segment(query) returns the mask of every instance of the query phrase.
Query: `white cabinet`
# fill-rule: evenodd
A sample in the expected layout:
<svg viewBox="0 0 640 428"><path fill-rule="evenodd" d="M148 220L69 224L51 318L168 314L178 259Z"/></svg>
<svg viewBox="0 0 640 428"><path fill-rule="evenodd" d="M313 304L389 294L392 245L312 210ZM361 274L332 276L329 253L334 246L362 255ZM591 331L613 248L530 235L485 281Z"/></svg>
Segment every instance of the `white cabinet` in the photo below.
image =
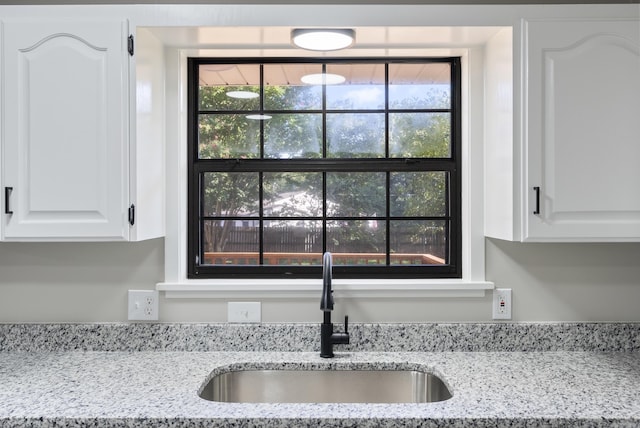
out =
<svg viewBox="0 0 640 428"><path fill-rule="evenodd" d="M3 239L8 240L115 240L142 239L161 235L159 229L139 236L130 224L130 206L135 205L136 191L143 189L136 178L136 165L130 165L131 154L135 152L135 141L130 141L130 108L132 104L129 97L130 61L127 43L129 34L126 19L26 18L3 21L2 53L3 97L2 110L4 131L2 139L3 155L2 161L4 209L3 214Z"/></svg>
<svg viewBox="0 0 640 428"><path fill-rule="evenodd" d="M528 240L640 240L640 20L533 21L526 24L525 72L527 76L525 90L524 152L526 169L526 212L523 239Z"/></svg>
<svg viewBox="0 0 640 428"><path fill-rule="evenodd" d="M547 242L598 241L640 241L640 19L628 19L529 20L522 23L522 62L514 62L516 97L516 110L513 144L506 152L513 157L513 188L509 195L513 202L513 218L508 231L490 225L487 235L514 240ZM503 171L494 152L490 157L486 176L492 176L491 166ZM485 212L488 217L496 214L490 205ZM490 196L493 190L487 187Z"/></svg>

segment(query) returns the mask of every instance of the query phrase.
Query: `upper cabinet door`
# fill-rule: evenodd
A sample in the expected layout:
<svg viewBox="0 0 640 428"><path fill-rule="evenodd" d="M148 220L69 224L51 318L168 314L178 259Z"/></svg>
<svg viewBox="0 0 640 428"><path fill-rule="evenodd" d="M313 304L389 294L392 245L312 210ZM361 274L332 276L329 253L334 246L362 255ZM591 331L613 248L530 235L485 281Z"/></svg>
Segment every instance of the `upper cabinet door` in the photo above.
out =
<svg viewBox="0 0 640 428"><path fill-rule="evenodd" d="M640 241L640 20L615 20L525 21L523 82L524 120L523 126L525 175L523 239L531 241Z"/></svg>
<svg viewBox="0 0 640 428"><path fill-rule="evenodd" d="M13 214L3 214L5 240L35 239L70 240L120 240L128 238L127 208L128 204L128 60L126 22L110 20L30 20L4 21L2 72L4 76L3 100L4 132L3 186L8 187L6 202Z"/></svg>

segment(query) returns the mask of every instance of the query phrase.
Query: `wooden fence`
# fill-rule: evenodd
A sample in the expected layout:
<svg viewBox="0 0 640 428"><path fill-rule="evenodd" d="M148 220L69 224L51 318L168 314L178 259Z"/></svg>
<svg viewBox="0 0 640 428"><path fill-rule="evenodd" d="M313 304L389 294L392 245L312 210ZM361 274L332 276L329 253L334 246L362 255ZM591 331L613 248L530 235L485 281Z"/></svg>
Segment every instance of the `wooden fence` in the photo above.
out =
<svg viewBox="0 0 640 428"><path fill-rule="evenodd" d="M263 259L264 265L322 265L322 253L301 253L269 252L264 254ZM205 252L204 257L205 264L216 265L255 265L259 264L259 254L256 252ZM382 253L332 253L334 265L382 265L386 264L386 255ZM445 263L445 259L429 254L401 254L395 253L390 256L390 261L392 265L441 265Z"/></svg>
<svg viewBox="0 0 640 428"><path fill-rule="evenodd" d="M272 255L280 262L272 264L281 264L282 260L290 256L276 256L276 254L294 254L303 261L299 264L306 263L311 264L312 254L319 255L322 251L322 230L318 228L281 226L264 228L264 252ZM392 263L425 264L434 264L422 262L422 257L428 257L424 260L440 260L444 258L446 253L446 240L445 235L439 227L420 234L406 232L392 234L390 247L403 255L392 254ZM345 257L351 262L357 256L360 261L368 257L371 260L385 260L385 254L378 254L366 239L352 239L351 232L347 227L330 233L332 241L331 252L338 254L351 254ZM254 254L250 257L256 258L259 239L259 229L255 227L234 227L223 249L219 254L239 254L232 257L242 257L241 254ZM205 231L205 253L211 253L213 234L208 235Z"/></svg>

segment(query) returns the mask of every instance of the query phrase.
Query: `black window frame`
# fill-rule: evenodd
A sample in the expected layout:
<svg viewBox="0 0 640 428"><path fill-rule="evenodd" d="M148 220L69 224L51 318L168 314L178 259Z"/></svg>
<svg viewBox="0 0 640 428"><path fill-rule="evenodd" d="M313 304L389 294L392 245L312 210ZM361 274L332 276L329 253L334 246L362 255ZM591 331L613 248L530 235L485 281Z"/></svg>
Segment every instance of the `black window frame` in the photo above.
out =
<svg viewBox="0 0 640 428"><path fill-rule="evenodd" d="M394 171L406 172L419 171L447 171L449 178L447 182L449 232L447 241L448 263L444 265L390 265L390 229L386 227L386 243L387 265L350 266L334 265L334 278L387 278L396 279L419 278L433 279L444 278L462 278L462 200L461 111L461 70L460 57L414 57L402 58L390 57L352 58L214 58L192 57L187 59L188 65L187 119L187 196L187 279L223 278L317 278L321 276L322 266L224 265L199 265L202 256L201 239L202 211L200 177L205 172L286 172L387 171L387 207L385 220L388 224L394 217L389 216L389 172ZM450 158L389 158L389 112L406 112L389 108L388 103L388 73L385 73L386 102L383 111L385 115L385 158L356 158L268 159L262 157L264 141L261 131L261 156L257 159L198 159L199 115L204 112L199 109L199 66L203 64L272 64L301 63L332 64L381 63L387 64L398 63L420 63L447 62L451 64L451 109L441 109L407 110L407 112L451 112ZM331 113L323 102L322 115L325 122L327 112ZM268 114L261 104L260 110L250 112L257 114ZM323 223L337 218L327 216L322 215ZM326 132L323 132L323 145L326 152ZM263 244L260 239L260 257L262 261ZM267 218L260 213L260 225ZM401 220L412 220L410 216ZM323 251L327 240L323 240Z"/></svg>

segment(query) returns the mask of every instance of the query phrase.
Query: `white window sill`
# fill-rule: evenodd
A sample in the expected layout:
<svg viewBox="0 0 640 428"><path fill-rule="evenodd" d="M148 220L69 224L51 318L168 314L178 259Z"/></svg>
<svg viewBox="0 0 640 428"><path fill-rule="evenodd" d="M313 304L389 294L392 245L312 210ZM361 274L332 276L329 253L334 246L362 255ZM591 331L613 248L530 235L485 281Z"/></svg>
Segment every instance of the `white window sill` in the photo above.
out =
<svg viewBox="0 0 640 428"><path fill-rule="evenodd" d="M322 279L307 279L289 280L267 279L256 280L238 279L221 279L219 280L190 280L182 282L165 282L156 284L156 289L164 292L166 298L313 298L320 296L322 287ZM335 297L344 298L387 298L446 297L485 297L485 291L494 289L494 283L485 281L464 281L457 279L426 280L422 279L394 280L379 280L333 279L332 286Z"/></svg>

